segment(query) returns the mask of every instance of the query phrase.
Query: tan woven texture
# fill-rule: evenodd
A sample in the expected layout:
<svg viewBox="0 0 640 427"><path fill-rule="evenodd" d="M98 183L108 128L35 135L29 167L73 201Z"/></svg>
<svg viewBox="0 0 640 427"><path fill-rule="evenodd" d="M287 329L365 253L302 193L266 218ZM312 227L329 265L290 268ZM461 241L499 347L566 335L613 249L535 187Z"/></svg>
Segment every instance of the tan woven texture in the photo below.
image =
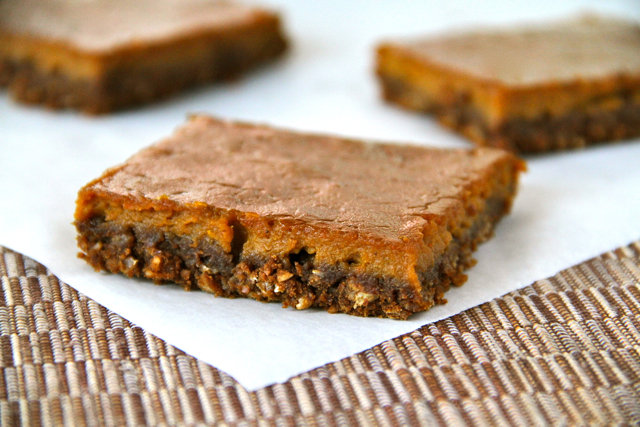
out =
<svg viewBox="0 0 640 427"><path fill-rule="evenodd" d="M3 425L200 425L209 424L286 426L293 425L639 425L640 417L640 241L563 271L555 276L406 335L385 342L366 351L302 374L283 384L278 384L250 393L221 371L181 352L58 281L45 267L23 256L0 247L0 373L0 420Z"/></svg>

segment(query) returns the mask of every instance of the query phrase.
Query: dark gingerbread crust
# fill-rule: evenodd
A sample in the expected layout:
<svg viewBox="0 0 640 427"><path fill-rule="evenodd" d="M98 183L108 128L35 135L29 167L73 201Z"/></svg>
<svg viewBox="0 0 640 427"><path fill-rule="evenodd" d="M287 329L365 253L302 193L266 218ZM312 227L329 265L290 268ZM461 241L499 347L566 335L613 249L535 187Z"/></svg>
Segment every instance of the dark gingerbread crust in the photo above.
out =
<svg viewBox="0 0 640 427"><path fill-rule="evenodd" d="M43 73L30 62L18 62L0 58L0 86L7 86L12 97L19 102L27 104L42 104L51 109L76 109L91 115L103 114L167 98L187 89L212 82L232 79L261 64L280 56L286 49L287 43L278 28L262 28L261 33L236 40L212 40L210 53L207 60L190 64L169 64L165 67L124 66L108 70L99 80L84 80L72 79L61 73Z"/></svg>
<svg viewBox="0 0 640 427"><path fill-rule="evenodd" d="M436 304L447 303L444 294L452 284L461 285L467 278L461 272L475 264L472 255L477 246L492 235L494 226L510 207L510 195L515 191L511 188L503 195L495 196L487 202L485 211L476 216L475 222L450 244L446 251L429 271L418 272L422 287L421 295L415 295L415 290L408 284L391 277L375 277L359 275L350 272L349 265L316 265L314 256L303 251L283 257L240 256L243 242L234 242L232 253L226 253L217 242L208 238L202 239L195 245L192 238L138 225L125 226L96 217L75 224L79 233L78 244L82 251L79 255L98 271L102 270L153 279L155 283L176 282L188 290L196 287L222 297L247 297L262 301L279 301L286 307L304 308L321 307L333 313L340 312L354 315L406 319L413 313L426 310ZM354 298L363 292L374 296L373 300L360 305L354 304Z"/></svg>
<svg viewBox="0 0 640 427"><path fill-rule="evenodd" d="M399 79L378 73L384 99L409 109L434 114L442 124L463 134L480 145L508 149L515 152L532 153L580 148L592 144L628 139L640 136L640 102L635 94L627 90L611 95L619 102L619 107L614 109L605 109L597 108L598 99L594 100L594 108L586 108L574 111L559 117L544 116L533 120L518 118L511 119L495 128L488 126L482 116L470 104L462 93L450 104L434 104L433 100Z"/></svg>

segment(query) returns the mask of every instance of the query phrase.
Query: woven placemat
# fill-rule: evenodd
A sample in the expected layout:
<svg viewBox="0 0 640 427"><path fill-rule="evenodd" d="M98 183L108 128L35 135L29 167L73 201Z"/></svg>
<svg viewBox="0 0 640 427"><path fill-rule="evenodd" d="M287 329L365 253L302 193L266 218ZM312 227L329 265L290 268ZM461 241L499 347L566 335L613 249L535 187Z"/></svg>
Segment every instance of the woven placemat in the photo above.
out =
<svg viewBox="0 0 640 427"><path fill-rule="evenodd" d="M640 425L640 241L568 269L555 276L397 338L340 361L331 363L278 384L250 393L228 375L184 353L115 314L61 282L43 266L19 254L0 247L0 422L5 425L192 425L215 424L240 425L481 425Z"/></svg>

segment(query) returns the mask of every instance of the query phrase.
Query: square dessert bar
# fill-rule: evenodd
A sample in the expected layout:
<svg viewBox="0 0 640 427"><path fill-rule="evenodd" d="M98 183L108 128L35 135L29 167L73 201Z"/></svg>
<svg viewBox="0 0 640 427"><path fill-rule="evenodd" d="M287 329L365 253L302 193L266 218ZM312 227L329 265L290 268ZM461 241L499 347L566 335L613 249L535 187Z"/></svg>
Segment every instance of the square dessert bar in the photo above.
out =
<svg viewBox="0 0 640 427"><path fill-rule="evenodd" d="M379 46L377 52L377 71L385 99L410 109L435 114L443 124L463 134L478 144L505 148L522 152L538 152L579 147L594 143L629 138L640 135L640 24L617 20L587 17L538 27L448 35L411 41L386 43Z"/></svg>
<svg viewBox="0 0 640 427"><path fill-rule="evenodd" d="M42 104L55 109L72 108L91 114L101 114L165 98L187 88L213 81L231 78L281 54L286 46L278 16L271 11L219 0L1 0L0 5L0 86L8 86L10 94L18 101L29 104Z"/></svg>
<svg viewBox="0 0 640 427"><path fill-rule="evenodd" d="M509 211L523 163L510 152L488 148L446 150L397 145L365 143L333 137L301 134L196 115L171 137L138 153L122 165L111 169L79 191L75 218L81 257L98 270L148 278L157 283L173 281L188 289L195 287L224 297L247 297L262 301L281 301L284 307L320 307L332 312L403 319L445 301L443 294L451 284L460 285L467 279L462 272L473 264L472 254L477 244L489 238L497 221Z"/></svg>

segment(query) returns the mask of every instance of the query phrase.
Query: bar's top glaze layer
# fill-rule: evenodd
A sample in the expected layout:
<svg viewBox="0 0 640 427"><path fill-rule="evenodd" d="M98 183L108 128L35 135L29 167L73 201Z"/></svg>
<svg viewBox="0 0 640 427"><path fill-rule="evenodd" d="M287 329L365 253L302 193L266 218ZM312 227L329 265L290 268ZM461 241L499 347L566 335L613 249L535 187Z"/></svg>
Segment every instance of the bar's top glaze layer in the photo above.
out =
<svg viewBox="0 0 640 427"><path fill-rule="evenodd" d="M532 86L592 79L603 79L622 74L640 76L640 24L622 20L593 17L575 19L537 26L526 26L516 29L490 30L447 35L425 39L391 43L396 46L406 50L416 57L434 64L487 81L496 82L511 86Z"/></svg>
<svg viewBox="0 0 640 427"><path fill-rule="evenodd" d="M253 213L265 218L299 221L324 228L354 232L397 241L422 232L426 219L443 214L469 197L472 185L484 185L491 179L494 167L500 163L518 163L514 156L501 150L487 148L465 149L426 149L422 147L365 143L326 136L305 135L271 128L224 121L205 116L195 116L169 138L139 153L88 186L92 191L117 195L132 200L166 200L182 206L208 205L220 209Z"/></svg>
<svg viewBox="0 0 640 427"><path fill-rule="evenodd" d="M266 18L271 19L275 17L273 13L254 7L221 0L1 0L0 5L0 32L22 35L70 45L83 51L95 53L109 51L125 46L155 42L165 42L177 37L220 31L250 26Z"/></svg>

